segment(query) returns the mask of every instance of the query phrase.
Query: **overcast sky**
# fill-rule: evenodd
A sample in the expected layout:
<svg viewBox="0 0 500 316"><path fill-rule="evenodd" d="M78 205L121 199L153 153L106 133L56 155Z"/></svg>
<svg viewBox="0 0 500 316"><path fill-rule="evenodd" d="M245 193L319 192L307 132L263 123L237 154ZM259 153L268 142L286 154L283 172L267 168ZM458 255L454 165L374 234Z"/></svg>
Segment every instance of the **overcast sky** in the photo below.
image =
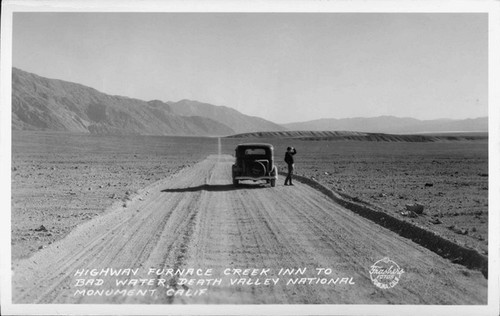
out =
<svg viewBox="0 0 500 316"><path fill-rule="evenodd" d="M369 117L387 115L424 119L447 118L473 118L487 115L488 23L486 14L398 13L389 14L371 13L220 13L14 13L13 34L13 66L42 76L80 83L109 94L126 96L146 100L176 101L188 99L231 107L243 113L258 116L279 123L296 122L324 118Z"/></svg>

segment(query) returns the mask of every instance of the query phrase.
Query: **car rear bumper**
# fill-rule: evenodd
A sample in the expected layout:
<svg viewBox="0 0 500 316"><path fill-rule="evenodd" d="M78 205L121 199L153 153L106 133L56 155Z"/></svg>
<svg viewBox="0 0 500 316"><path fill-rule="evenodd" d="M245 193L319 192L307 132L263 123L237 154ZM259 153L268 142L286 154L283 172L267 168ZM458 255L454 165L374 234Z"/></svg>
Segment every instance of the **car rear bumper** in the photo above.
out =
<svg viewBox="0 0 500 316"><path fill-rule="evenodd" d="M237 180L270 180L274 179L276 180L278 179L277 175L275 176L265 176L259 177L241 176L235 176L234 179Z"/></svg>

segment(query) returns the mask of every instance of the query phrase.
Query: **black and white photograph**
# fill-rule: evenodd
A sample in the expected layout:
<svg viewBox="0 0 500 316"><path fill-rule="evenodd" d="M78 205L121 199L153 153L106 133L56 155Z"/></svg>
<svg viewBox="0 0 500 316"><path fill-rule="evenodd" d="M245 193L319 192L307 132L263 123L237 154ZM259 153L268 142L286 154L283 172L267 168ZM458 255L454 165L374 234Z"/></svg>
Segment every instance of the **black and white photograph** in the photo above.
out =
<svg viewBox="0 0 500 316"><path fill-rule="evenodd" d="M499 311L499 195L500 137L498 78L500 2L494 1L275 1L19 1L13 0L2 3L1 92L2 257L1 268L2 315L88 314L150 315L207 314L367 315L412 314L498 315Z"/></svg>

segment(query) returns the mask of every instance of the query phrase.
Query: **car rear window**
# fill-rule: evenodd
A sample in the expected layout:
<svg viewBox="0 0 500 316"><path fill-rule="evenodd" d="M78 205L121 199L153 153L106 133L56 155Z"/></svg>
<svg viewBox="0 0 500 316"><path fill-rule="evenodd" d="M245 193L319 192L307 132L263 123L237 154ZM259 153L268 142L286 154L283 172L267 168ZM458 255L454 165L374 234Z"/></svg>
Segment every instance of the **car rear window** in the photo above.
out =
<svg viewBox="0 0 500 316"><path fill-rule="evenodd" d="M265 155L266 153L265 149L261 148L250 148L245 150L245 155Z"/></svg>

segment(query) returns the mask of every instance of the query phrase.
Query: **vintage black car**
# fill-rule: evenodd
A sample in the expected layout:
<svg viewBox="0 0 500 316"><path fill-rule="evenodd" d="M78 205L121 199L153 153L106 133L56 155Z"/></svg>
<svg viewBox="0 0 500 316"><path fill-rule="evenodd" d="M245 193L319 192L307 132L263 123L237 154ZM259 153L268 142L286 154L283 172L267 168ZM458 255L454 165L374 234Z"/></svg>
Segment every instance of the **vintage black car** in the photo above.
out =
<svg viewBox="0 0 500 316"><path fill-rule="evenodd" d="M232 168L232 177L234 185L238 185L240 180L251 180L255 181L264 180L268 183L270 183L272 187L275 187L278 176L277 168L274 164L273 146L271 144L259 143L238 144L235 150L236 161Z"/></svg>

